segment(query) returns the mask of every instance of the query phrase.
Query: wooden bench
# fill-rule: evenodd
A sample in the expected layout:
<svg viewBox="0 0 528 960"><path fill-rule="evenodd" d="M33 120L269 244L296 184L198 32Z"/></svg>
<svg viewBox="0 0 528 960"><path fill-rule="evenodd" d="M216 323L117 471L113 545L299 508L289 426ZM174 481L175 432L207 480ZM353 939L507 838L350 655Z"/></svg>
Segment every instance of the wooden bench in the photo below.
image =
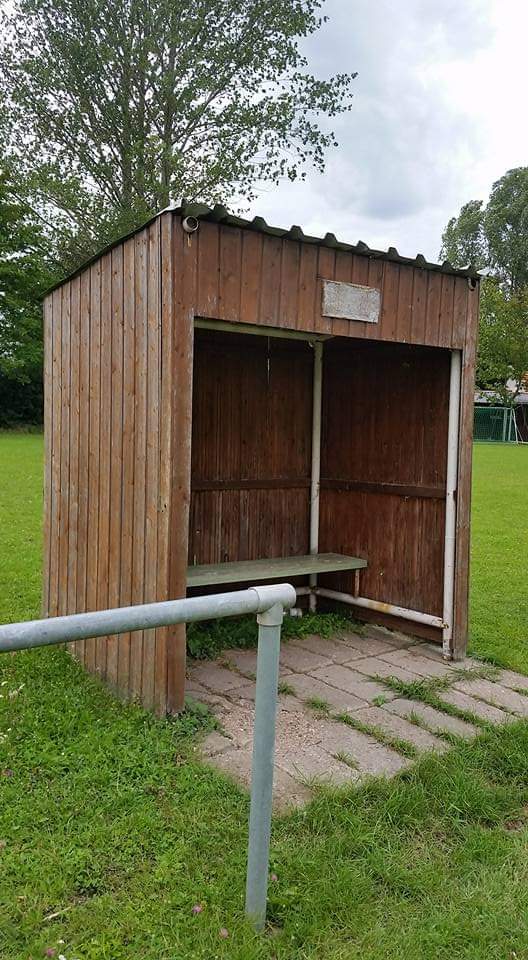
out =
<svg viewBox="0 0 528 960"><path fill-rule="evenodd" d="M268 580L282 580L312 574L320 574L357 570L367 567L365 559L332 553L220 563L190 566L187 573L187 588L217 585L231 583L262 582Z"/></svg>

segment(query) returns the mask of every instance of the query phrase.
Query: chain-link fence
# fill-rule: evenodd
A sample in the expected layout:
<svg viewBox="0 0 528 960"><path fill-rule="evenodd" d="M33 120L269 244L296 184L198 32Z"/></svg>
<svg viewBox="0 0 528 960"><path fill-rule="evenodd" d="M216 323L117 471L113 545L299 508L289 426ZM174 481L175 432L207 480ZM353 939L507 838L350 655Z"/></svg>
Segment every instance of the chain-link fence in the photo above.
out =
<svg viewBox="0 0 528 960"><path fill-rule="evenodd" d="M516 423L515 411L513 407L487 406L475 406L474 413L474 440L492 442L518 442L519 438Z"/></svg>

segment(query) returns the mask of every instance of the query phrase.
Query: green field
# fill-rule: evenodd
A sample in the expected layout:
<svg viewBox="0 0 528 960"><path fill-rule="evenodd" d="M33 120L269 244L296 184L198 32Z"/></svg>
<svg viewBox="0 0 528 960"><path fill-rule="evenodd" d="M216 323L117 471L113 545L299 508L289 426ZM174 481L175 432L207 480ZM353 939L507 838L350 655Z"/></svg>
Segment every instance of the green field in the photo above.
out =
<svg viewBox="0 0 528 960"><path fill-rule="evenodd" d="M520 722L503 731L486 731L472 744L456 743L446 757L425 759L391 783L377 782L341 794L323 791L308 809L274 822L269 932L256 938L242 917L248 803L246 795L196 761L196 746L209 718L193 711L174 721L162 721L114 701L94 679L86 676L62 650L4 656L0 662L0 953L1 960L35 960L50 949L70 960L212 960L223 957L238 960L456 960L526 960L528 956L528 723ZM507 665L527 670L528 449L476 446L471 624L473 650ZM42 438L37 436L0 435L0 622L38 615Z"/></svg>
<svg viewBox="0 0 528 960"><path fill-rule="evenodd" d="M528 674L528 447L498 444L475 444L474 449L474 480L473 485L470 631L472 651Z"/></svg>

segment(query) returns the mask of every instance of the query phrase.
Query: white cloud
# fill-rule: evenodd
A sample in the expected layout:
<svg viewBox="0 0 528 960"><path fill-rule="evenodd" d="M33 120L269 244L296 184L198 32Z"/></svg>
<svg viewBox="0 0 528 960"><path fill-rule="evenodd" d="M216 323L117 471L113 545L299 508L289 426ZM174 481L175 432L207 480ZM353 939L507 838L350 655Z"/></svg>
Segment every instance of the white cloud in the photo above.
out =
<svg viewBox="0 0 528 960"><path fill-rule="evenodd" d="M418 251L437 259L444 224L469 199L486 197L493 181L514 165L528 164L528 130L524 122L526 82L525 45L528 23L528 6L521 0L445 0L441 5L432 0L375 0L368 5L360 0L328 0L324 8L332 20L306 45L312 70L321 76L344 70L358 70L353 109L335 125L341 147L329 157L325 175L310 173L306 182L263 191L251 208L276 225L300 223L307 232L322 234L330 230L348 242L363 239L372 246L397 246L401 253L413 255Z"/></svg>

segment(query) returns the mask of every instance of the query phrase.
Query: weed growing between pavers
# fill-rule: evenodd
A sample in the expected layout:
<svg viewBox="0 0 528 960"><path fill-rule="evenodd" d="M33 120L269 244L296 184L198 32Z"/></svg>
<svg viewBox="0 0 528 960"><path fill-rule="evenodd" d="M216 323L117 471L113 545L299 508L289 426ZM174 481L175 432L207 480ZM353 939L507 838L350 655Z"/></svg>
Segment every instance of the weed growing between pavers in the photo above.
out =
<svg viewBox="0 0 528 960"><path fill-rule="evenodd" d="M393 677L378 677L377 679L393 691L397 693L399 697L423 703L436 709L441 712L486 730L490 726L489 722L471 711L460 708L441 699L441 692L446 690L459 679L459 671L453 671L453 674L438 678L426 678L409 681L403 681ZM415 715L414 723L424 726L423 721ZM472 678L476 676L471 670L461 671Z"/></svg>
<svg viewBox="0 0 528 960"><path fill-rule="evenodd" d="M201 623L190 624L187 629L187 650L191 657L203 659L215 659L223 649L256 647L258 637L258 628L255 615L242 617L208 621ZM302 617L284 617L281 634L282 641L301 638L310 634L316 634L328 638L337 635L342 631L362 631L363 627L350 617L338 613L316 614L305 613Z"/></svg>
<svg viewBox="0 0 528 960"><path fill-rule="evenodd" d="M418 751L416 747L410 742L392 735L378 726L365 723L357 718L353 713L342 713L334 716L334 719L347 725L360 732L372 737L384 745L393 749L401 755L407 758L413 759L417 757Z"/></svg>
<svg viewBox="0 0 528 960"><path fill-rule="evenodd" d="M303 701L306 705L316 713L322 716L328 716L330 712L330 707L327 701L319 697L316 696L307 698Z"/></svg>

